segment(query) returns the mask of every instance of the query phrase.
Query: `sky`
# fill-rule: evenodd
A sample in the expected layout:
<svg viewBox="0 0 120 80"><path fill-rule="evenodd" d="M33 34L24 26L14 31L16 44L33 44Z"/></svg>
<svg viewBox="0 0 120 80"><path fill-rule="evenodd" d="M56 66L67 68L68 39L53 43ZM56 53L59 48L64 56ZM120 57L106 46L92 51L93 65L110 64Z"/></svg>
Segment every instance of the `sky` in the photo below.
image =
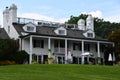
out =
<svg viewBox="0 0 120 80"><path fill-rule="evenodd" d="M55 22L59 22L63 23L69 19L71 15L76 16L78 16L83 13L84 14L92 14L93 17L103 18L104 20L112 22L120 22L120 0L0 0L0 25L4 24L3 23L3 19L2 17L3 11L7 5L9 8L13 3L17 6L18 10L16 11L18 12L17 15L19 17L29 18L41 20L51 21Z"/></svg>

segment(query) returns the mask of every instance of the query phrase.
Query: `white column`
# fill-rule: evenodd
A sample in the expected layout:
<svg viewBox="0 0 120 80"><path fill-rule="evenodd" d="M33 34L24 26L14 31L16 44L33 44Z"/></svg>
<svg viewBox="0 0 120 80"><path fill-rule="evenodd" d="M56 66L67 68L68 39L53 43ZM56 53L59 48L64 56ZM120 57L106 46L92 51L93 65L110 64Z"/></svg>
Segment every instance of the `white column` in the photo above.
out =
<svg viewBox="0 0 120 80"><path fill-rule="evenodd" d="M50 50L48 54L48 57L52 56L51 55L51 40L49 36L48 41L48 50Z"/></svg>
<svg viewBox="0 0 120 80"><path fill-rule="evenodd" d="M41 55L41 64L43 64L43 55Z"/></svg>
<svg viewBox="0 0 120 80"><path fill-rule="evenodd" d="M97 60L97 63L100 64L101 64L100 53L100 42L98 40L97 44L98 54L97 58L98 56Z"/></svg>
<svg viewBox="0 0 120 80"><path fill-rule="evenodd" d="M21 52L22 48L22 41L20 37L19 39L19 49Z"/></svg>
<svg viewBox="0 0 120 80"><path fill-rule="evenodd" d="M22 50L26 50L24 48L25 44L24 43L24 39L22 39L22 43L21 47L22 45Z"/></svg>
<svg viewBox="0 0 120 80"><path fill-rule="evenodd" d="M67 64L67 39L65 39L65 64Z"/></svg>
<svg viewBox="0 0 120 80"><path fill-rule="evenodd" d="M97 45L98 53L98 57L100 57L100 42L98 40Z"/></svg>
<svg viewBox="0 0 120 80"><path fill-rule="evenodd" d="M113 59L113 65L115 60L115 55L114 50L115 44L113 42L113 57L112 55Z"/></svg>
<svg viewBox="0 0 120 80"><path fill-rule="evenodd" d="M32 62L32 47L33 49L32 45L33 47L32 40L32 36L30 36L30 48L29 59L29 64L33 63Z"/></svg>
<svg viewBox="0 0 120 80"><path fill-rule="evenodd" d="M84 41L82 39L82 55L84 52ZM84 63L84 56L83 54L81 59L83 60L81 60L83 65Z"/></svg>

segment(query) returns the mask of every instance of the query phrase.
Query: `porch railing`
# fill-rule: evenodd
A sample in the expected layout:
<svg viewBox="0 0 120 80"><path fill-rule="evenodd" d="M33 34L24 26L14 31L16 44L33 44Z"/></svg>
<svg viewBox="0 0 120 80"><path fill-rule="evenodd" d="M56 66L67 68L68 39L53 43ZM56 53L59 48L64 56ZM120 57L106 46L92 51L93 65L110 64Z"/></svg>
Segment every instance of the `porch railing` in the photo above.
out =
<svg viewBox="0 0 120 80"><path fill-rule="evenodd" d="M65 52L65 48L54 48L54 53L59 53L64 54Z"/></svg>

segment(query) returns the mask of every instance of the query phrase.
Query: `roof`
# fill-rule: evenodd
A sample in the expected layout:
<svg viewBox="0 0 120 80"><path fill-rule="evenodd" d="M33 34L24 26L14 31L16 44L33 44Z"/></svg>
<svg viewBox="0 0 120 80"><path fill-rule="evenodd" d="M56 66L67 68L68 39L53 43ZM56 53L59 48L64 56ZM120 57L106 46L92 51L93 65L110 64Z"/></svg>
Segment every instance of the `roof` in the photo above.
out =
<svg viewBox="0 0 120 80"><path fill-rule="evenodd" d="M9 36L8 35L4 29L5 28L0 28L0 39L9 39Z"/></svg>
<svg viewBox="0 0 120 80"><path fill-rule="evenodd" d="M108 41L106 39L102 39L99 37L95 36L95 38L87 38L82 34L86 31L76 29L72 29L66 28L67 32L67 35L58 35L53 31L59 27L52 27L40 26L36 26L36 32L35 33L31 32L29 32L29 35L42 35L40 36L44 35L42 36L48 36L59 37L68 38L81 39L93 40L97 40ZM19 35L23 37L21 33L22 32L26 32L23 30L23 26L26 24L13 23L13 25L18 33ZM27 31L26 33L28 33Z"/></svg>

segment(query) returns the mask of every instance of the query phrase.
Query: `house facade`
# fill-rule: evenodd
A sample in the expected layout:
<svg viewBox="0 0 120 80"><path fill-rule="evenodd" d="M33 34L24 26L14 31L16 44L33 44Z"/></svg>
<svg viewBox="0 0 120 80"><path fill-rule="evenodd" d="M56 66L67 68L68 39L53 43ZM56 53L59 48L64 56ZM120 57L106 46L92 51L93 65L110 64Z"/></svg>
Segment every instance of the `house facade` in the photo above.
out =
<svg viewBox="0 0 120 80"><path fill-rule="evenodd" d="M97 62L98 64L98 58L100 58L100 63L103 63L104 65L104 57L105 47L109 45L114 45L113 43L108 41L109 40L99 38L95 33L94 30L94 19L90 14L85 21L82 19L79 20L77 24L78 25L69 24L65 24L53 22L46 21L40 20L29 19L17 17L17 6L14 4L13 4L8 8L7 6L6 8L3 12L3 25L6 32L9 36L9 37L19 41L19 50L25 50L29 55L29 62L31 65L32 61L32 60L36 60L38 62L43 64L47 61L48 57L52 57L56 60L58 64L65 64L69 63L69 59L72 63L77 64L83 64L91 62L96 64Z"/></svg>

